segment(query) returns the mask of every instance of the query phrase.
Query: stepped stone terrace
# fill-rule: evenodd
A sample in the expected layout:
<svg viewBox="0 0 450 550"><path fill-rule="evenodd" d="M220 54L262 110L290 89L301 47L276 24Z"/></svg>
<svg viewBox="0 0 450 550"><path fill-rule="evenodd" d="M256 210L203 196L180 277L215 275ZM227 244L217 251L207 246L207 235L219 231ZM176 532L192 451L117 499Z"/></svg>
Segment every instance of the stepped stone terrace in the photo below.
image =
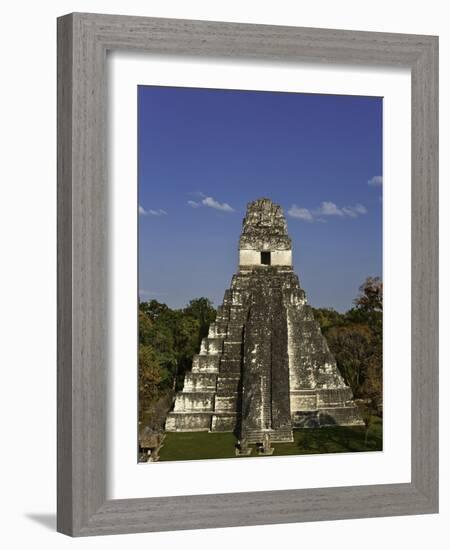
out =
<svg viewBox="0 0 450 550"><path fill-rule="evenodd" d="M293 440L292 429L336 425L362 425L351 390L345 383L309 306L292 266L292 246L282 208L266 197L248 204L239 244L239 268L226 291L215 322L210 326L208 337L203 339L199 355L194 356L192 370L185 375L183 390L176 395L174 406L166 420L166 431L190 431L233 432L247 443L263 443L269 437L272 442L288 442Z"/></svg>

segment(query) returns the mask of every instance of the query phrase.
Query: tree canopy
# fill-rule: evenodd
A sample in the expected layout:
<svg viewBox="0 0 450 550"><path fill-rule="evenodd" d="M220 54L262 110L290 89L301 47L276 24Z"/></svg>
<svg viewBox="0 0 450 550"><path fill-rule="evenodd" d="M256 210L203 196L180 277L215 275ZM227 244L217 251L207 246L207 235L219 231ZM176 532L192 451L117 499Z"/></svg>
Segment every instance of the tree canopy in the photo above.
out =
<svg viewBox="0 0 450 550"><path fill-rule="evenodd" d="M355 397L372 401L374 405L381 404L382 396L382 280L378 277L368 277L360 287L358 296L354 299L354 307L342 314L332 309L321 308L313 310L316 319L319 323L332 353L336 359L338 367L346 382L352 389Z"/></svg>
<svg viewBox="0 0 450 550"><path fill-rule="evenodd" d="M177 310L155 300L140 303L139 308L139 416L141 420L153 411L158 401L165 400L170 393L181 388L185 372L191 369L193 356L199 351L202 338L207 335L209 324L215 320L216 312L209 299L202 297L191 301L184 309Z"/></svg>

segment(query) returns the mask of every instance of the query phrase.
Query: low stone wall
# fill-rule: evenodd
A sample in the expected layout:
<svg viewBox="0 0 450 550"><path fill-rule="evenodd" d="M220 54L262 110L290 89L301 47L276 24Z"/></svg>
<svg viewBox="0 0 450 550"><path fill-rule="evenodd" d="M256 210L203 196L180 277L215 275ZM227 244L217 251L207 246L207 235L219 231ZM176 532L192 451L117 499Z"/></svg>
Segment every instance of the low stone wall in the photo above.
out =
<svg viewBox="0 0 450 550"><path fill-rule="evenodd" d="M186 413L188 412L180 413L173 412L168 415L165 428L167 432L185 431L209 431L211 426L211 421L212 413Z"/></svg>
<svg viewBox="0 0 450 550"><path fill-rule="evenodd" d="M216 395L215 402L215 411L221 412L222 411L227 411L235 413L237 409L237 401L238 397L237 392L235 395L229 396L220 396Z"/></svg>
<svg viewBox="0 0 450 550"><path fill-rule="evenodd" d="M327 389L323 389L317 392L317 403L318 407L337 406L343 405L351 401L353 396L350 387L345 387L343 388Z"/></svg>
<svg viewBox="0 0 450 550"><path fill-rule="evenodd" d="M216 383L217 375L214 373L196 373L188 372L185 376L184 386L183 391L187 393L190 392L215 392L216 388Z"/></svg>
<svg viewBox="0 0 450 550"><path fill-rule="evenodd" d="M213 414L212 418L211 427L211 431L216 432L233 432L236 426L237 420L236 414Z"/></svg>
<svg viewBox="0 0 450 550"><path fill-rule="evenodd" d="M326 407L337 407L351 405L352 399L352 390L348 387L344 387L342 388L309 390L294 390L290 392L290 401L291 411L303 411L320 409Z"/></svg>
<svg viewBox="0 0 450 550"><path fill-rule="evenodd" d="M355 405L349 405L341 407L332 407L313 410L294 411L292 415L292 424L294 428L314 428L330 426L363 426L364 424Z"/></svg>
<svg viewBox="0 0 450 550"><path fill-rule="evenodd" d="M204 412L213 410L214 406L214 393L208 392L210 393L205 392L189 393L181 392L177 394L174 408L174 412L181 412L200 411Z"/></svg>
<svg viewBox="0 0 450 550"><path fill-rule="evenodd" d="M201 345L200 355L216 355L222 353L223 343L223 338L218 338L220 337L214 338L208 337L203 339Z"/></svg>
<svg viewBox="0 0 450 550"><path fill-rule="evenodd" d="M219 365L220 357L219 355L195 355L193 361L192 372L202 372L217 373L219 369Z"/></svg>

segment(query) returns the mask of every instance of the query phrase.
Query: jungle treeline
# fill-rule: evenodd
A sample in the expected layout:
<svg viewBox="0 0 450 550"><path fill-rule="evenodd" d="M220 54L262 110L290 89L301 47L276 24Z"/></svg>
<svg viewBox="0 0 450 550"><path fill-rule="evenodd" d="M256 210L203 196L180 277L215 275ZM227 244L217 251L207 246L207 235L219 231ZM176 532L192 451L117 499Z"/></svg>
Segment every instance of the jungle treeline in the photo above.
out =
<svg viewBox="0 0 450 550"><path fill-rule="evenodd" d="M329 347L335 358L339 369L346 382L351 388L355 397L366 402L374 409L381 410L382 404L383 323L382 316L382 280L378 277L368 277L360 287L359 292L353 303L353 307L343 314L332 309L322 308L313 308L314 315L321 327L322 333L326 337Z"/></svg>
<svg viewBox="0 0 450 550"><path fill-rule="evenodd" d="M191 369L193 356L199 352L201 341L208 333L209 324L215 320L216 311L209 299L203 297L192 300L184 309L173 309L155 300L139 303L139 421L153 430L161 430L176 391L182 388L185 373ZM369 277L363 283L351 309L344 313L326 308L312 308L317 320L347 384L352 388L355 398L370 404L371 408L379 410L382 404L382 283L379 277Z"/></svg>
<svg viewBox="0 0 450 550"><path fill-rule="evenodd" d="M171 405L174 393L182 387L185 373L191 369L193 356L199 351L202 338L207 336L210 323L216 319L216 311L209 299L202 297L191 301L184 309L171 309L167 305L154 300L139 303L139 421L154 430L160 430L163 426L166 414Z"/></svg>

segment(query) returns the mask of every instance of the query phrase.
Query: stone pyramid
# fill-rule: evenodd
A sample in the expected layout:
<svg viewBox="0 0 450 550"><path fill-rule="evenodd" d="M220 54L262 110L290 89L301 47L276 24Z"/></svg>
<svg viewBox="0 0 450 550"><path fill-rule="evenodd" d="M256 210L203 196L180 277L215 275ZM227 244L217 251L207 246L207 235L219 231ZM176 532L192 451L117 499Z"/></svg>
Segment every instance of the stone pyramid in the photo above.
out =
<svg viewBox="0 0 450 550"><path fill-rule="evenodd" d="M248 204L239 245L239 271L232 277L231 288L225 291L223 303L218 309L216 321L210 327L208 337L203 339L200 353L194 357L192 371L186 374L183 389L176 396L173 410L166 419L166 431L201 431L222 432L233 431L243 440L249 443L261 443L268 434L273 442L293 441L292 428L363 424L353 401L352 391L345 383L309 306L292 267L292 246L282 208L265 197Z"/></svg>

